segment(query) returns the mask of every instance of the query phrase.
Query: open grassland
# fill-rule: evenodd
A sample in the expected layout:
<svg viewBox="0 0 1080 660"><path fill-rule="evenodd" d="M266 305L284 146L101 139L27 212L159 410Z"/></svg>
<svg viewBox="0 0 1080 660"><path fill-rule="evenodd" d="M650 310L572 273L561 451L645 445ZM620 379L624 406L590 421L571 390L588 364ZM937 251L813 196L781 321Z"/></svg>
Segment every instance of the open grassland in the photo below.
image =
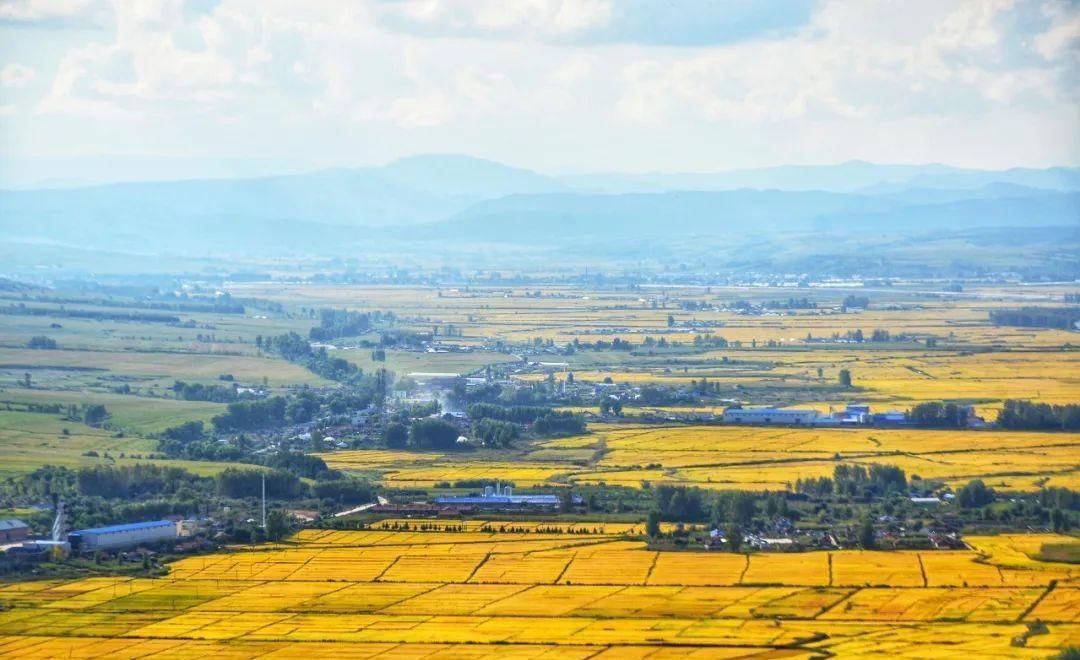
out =
<svg viewBox="0 0 1080 660"><path fill-rule="evenodd" d="M82 351L78 350L36 350L21 348L0 348L0 377L6 387L16 386L26 372L30 373L34 383L54 389L85 389L101 386L112 387L126 382L144 388L168 388L176 380L195 382L217 382L220 375L229 374L242 383L262 384L264 377L271 386L326 383L302 367L270 357L150 352Z"/></svg>
<svg viewBox="0 0 1080 660"><path fill-rule="evenodd" d="M198 312L181 312L88 304L58 304L30 302L29 306L35 308L73 311L78 310L111 314L164 314L178 317L183 321L193 321L193 327L155 322L141 322L122 320L75 318L63 315L50 316L0 315L0 347L22 348L32 336L47 335L56 339L61 348L82 351L189 353L223 353L254 355L258 352L254 341L257 335L266 336L291 331L306 333L311 324L310 320L272 315L253 309L244 314L218 314ZM10 304L13 300L0 298L0 305Z"/></svg>
<svg viewBox="0 0 1080 660"><path fill-rule="evenodd" d="M208 422L213 416L225 411L225 405L220 403L188 401L167 398L145 397L107 393L43 390L10 389L0 391L0 409L23 410L28 404L45 405L59 405L65 408L69 405L96 404L104 405L109 414L107 422L111 429L138 434L157 433L169 427L196 420ZM60 419L62 414L42 413L43 417Z"/></svg>
<svg viewBox="0 0 1080 660"><path fill-rule="evenodd" d="M1080 566L1033 560L1024 553L1036 543L1078 544L1075 538L1049 535L978 538L979 551L931 552L825 552L793 555L657 552L620 535L635 529L580 521L590 534L563 534L550 530L418 532L305 530L288 542L183 559L162 579L106 577L0 585L0 655L11 657L253 657L478 658L804 658L888 653L891 657L1045 657L1080 640Z"/></svg>
<svg viewBox="0 0 1080 660"><path fill-rule="evenodd" d="M120 437L113 431L89 427L79 422L64 421L59 415L0 410L0 477L14 476L31 472L44 465L60 466L69 468L146 463L182 468L201 475L212 475L236 464L202 461L153 459L148 457L156 450L156 441L148 438L128 435ZM151 429L164 422L160 418L148 423ZM166 404L184 404L188 402L165 401ZM200 418L199 413L182 419ZM148 420L153 413L147 412Z"/></svg>
<svg viewBox="0 0 1080 660"><path fill-rule="evenodd" d="M156 451L156 441L146 436L172 426L195 420L206 421L225 409L222 404L97 393L19 389L0 391L0 475L8 476L30 472L44 465L64 466L69 468L149 462L180 467L202 474L216 474L229 464L194 461L157 461L147 457ZM26 404L59 405L104 404L109 413L108 429L90 427L78 421L65 420L60 413L26 412Z"/></svg>

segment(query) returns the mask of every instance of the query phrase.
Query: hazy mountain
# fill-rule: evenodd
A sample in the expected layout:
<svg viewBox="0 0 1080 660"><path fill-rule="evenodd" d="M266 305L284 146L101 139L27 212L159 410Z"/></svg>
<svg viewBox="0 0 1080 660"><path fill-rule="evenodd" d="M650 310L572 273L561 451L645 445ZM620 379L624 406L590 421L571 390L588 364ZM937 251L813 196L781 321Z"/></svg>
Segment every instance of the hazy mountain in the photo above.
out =
<svg viewBox="0 0 1080 660"><path fill-rule="evenodd" d="M449 235L510 241L541 240L547 238L624 236L684 237L696 234L718 236L734 233L755 232L765 238L776 232L832 230L903 234L945 228L1012 226L1063 226L1080 224L1080 193L1014 189L1015 196L999 197L985 192L967 198L945 197L935 200L930 192L883 195L767 190L705 191L607 195L572 194L552 195L517 195L480 203L438 226Z"/></svg>
<svg viewBox="0 0 1080 660"><path fill-rule="evenodd" d="M581 174L560 177L561 181L578 192L603 193L660 192L679 190L730 190L739 189L816 190L836 192L884 192L910 188L943 188L964 189L979 188L992 183L1007 183L1037 188L1060 190L1080 190L1080 168L1016 169L1000 171L966 170L938 164L920 165L886 165L857 161L833 165L784 166L710 173Z"/></svg>
<svg viewBox="0 0 1080 660"><path fill-rule="evenodd" d="M393 162L379 170L382 175L395 183L433 194L454 198L486 199L514 194L537 194L567 191L566 186L557 180L529 170L511 167L487 160L457 155L423 155L406 158Z"/></svg>
<svg viewBox="0 0 1080 660"><path fill-rule="evenodd" d="M80 223L143 226L208 217L230 217L238 219L279 218L326 224L366 226L392 226L430 222L449 217L477 201L518 193L536 193L563 190L562 184L534 173L464 156L429 156L405 159L380 168L326 170L307 174L250 179L215 179L162 182L123 183L77 188L0 191L0 222L34 222L54 217Z"/></svg>
<svg viewBox="0 0 1080 660"><path fill-rule="evenodd" d="M889 233L904 233L949 228L1080 225L1078 170L1065 168L984 172L939 166L881 165L855 162L832 166L784 167L711 174L603 175L555 178L467 156L436 155L408 158L375 168L324 170L306 174L245 179L216 179L128 183L71 188L0 191L0 238L13 241L139 252L231 253L248 250L344 251L366 240L430 238L553 244L564 238L633 239L754 232L766 241L780 232L829 230ZM647 188L651 192L587 193L573 190L585 184L601 187Z"/></svg>

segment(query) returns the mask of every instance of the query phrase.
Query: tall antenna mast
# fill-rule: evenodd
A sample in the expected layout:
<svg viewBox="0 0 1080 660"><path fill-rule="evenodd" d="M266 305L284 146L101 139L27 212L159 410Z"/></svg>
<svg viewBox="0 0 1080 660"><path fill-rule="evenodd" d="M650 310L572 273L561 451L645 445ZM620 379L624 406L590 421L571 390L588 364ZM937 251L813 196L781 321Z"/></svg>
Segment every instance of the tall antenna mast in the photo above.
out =
<svg viewBox="0 0 1080 660"><path fill-rule="evenodd" d="M267 526L266 513L266 488L265 471L262 474L262 529L265 530Z"/></svg>

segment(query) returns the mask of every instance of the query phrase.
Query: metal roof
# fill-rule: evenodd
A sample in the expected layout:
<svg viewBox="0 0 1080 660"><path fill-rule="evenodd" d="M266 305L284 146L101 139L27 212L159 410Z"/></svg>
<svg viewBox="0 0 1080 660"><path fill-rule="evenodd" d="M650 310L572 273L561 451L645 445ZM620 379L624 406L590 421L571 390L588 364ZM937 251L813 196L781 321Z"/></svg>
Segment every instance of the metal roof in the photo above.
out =
<svg viewBox="0 0 1080 660"><path fill-rule="evenodd" d="M554 495L527 495L499 496L494 495L490 496L448 496L435 498L436 504L487 504L491 505L498 504L559 504L559 498Z"/></svg>
<svg viewBox="0 0 1080 660"><path fill-rule="evenodd" d="M0 521L0 530L6 530L26 528L29 526L26 523L18 519L5 519Z"/></svg>
<svg viewBox="0 0 1080 660"><path fill-rule="evenodd" d="M74 534L83 535L90 534L103 534L130 531L160 527L167 525L175 527L175 522L165 520L156 521L133 523L78 530L71 533Z"/></svg>

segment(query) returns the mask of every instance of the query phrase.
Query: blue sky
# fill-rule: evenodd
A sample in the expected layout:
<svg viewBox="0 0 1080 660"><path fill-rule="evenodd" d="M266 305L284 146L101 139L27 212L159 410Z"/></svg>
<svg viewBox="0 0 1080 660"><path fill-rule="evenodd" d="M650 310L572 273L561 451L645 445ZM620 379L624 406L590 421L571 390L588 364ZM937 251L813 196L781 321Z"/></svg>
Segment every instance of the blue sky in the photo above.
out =
<svg viewBox="0 0 1080 660"><path fill-rule="evenodd" d="M1080 163L1080 4L1075 0L394 0L0 0L0 171L56 170L58 175L109 178L115 155L125 155L150 176L234 168L240 173L379 163L414 153L463 152L545 171L709 171L787 163L826 163L857 159L885 162L936 162L989 168Z"/></svg>

